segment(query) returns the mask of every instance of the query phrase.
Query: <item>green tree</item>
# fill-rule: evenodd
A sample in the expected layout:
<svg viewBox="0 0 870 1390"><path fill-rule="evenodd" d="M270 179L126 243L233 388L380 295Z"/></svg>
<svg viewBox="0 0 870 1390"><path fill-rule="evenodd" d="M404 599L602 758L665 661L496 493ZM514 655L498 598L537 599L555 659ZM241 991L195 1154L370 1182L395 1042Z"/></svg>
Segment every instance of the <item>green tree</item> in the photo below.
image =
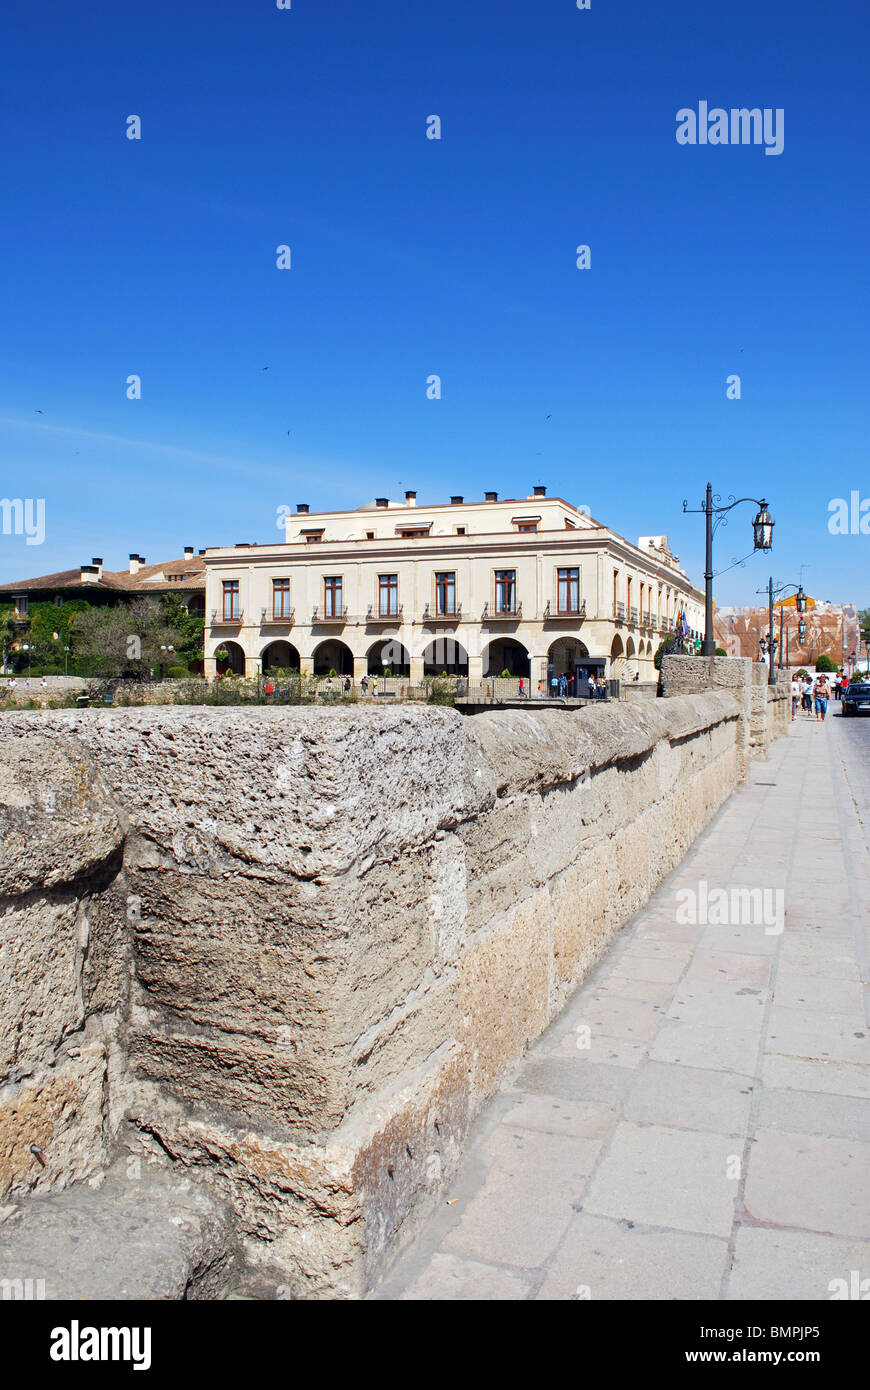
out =
<svg viewBox="0 0 870 1390"><path fill-rule="evenodd" d="M179 643L176 647L176 656L188 666L203 660L204 650L204 618L189 614L182 599L177 593L164 594L161 601L162 617L166 626L179 634Z"/></svg>
<svg viewBox="0 0 870 1390"><path fill-rule="evenodd" d="M132 603L99 609L95 608L76 614L71 630L77 656L88 669L87 673L97 675L119 675L125 672L132 672L146 677L153 671L155 675L173 658L160 649L172 645L178 652L183 641L182 633L165 623L163 607L141 599Z"/></svg>
<svg viewBox="0 0 870 1390"><path fill-rule="evenodd" d="M817 659L815 668L817 672L831 673L838 670L836 663L826 654L822 653Z"/></svg>
<svg viewBox="0 0 870 1390"><path fill-rule="evenodd" d="M13 645L18 639L20 634L15 618L15 610L10 606L0 609L0 648L2 648L2 663L4 671L10 662Z"/></svg>

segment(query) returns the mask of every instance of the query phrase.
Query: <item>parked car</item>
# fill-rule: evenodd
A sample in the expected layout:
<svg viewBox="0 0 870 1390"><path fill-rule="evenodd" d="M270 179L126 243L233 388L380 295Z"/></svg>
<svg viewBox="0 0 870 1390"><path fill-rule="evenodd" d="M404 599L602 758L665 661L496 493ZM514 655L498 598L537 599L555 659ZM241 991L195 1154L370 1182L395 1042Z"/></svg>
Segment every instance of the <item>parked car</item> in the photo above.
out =
<svg viewBox="0 0 870 1390"><path fill-rule="evenodd" d="M857 680L853 678L843 691L841 699L841 707L843 716L851 716L859 713L863 710L870 710L870 680L866 679Z"/></svg>

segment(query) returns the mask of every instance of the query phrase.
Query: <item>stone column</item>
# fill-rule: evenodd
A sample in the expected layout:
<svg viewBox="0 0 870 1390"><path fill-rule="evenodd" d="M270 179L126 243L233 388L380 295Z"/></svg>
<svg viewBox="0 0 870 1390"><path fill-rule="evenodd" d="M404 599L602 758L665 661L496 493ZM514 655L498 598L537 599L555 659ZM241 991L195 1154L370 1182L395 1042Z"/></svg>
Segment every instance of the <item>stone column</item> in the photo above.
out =
<svg viewBox="0 0 870 1390"><path fill-rule="evenodd" d="M542 683L541 693L545 695L549 694L547 687L547 665L548 659L546 653L542 656L532 655L531 660L531 696L538 696L538 682Z"/></svg>
<svg viewBox="0 0 870 1390"><path fill-rule="evenodd" d="M300 674L303 678L307 677L309 678L313 677L313 656L300 656Z"/></svg>
<svg viewBox="0 0 870 1390"><path fill-rule="evenodd" d="M424 661L422 657L414 657L412 656L410 660L410 676L411 684L418 685L422 683L424 675Z"/></svg>
<svg viewBox="0 0 870 1390"><path fill-rule="evenodd" d="M353 679L355 684L358 684L362 677L367 674L367 657L362 657L354 656L353 661Z"/></svg>

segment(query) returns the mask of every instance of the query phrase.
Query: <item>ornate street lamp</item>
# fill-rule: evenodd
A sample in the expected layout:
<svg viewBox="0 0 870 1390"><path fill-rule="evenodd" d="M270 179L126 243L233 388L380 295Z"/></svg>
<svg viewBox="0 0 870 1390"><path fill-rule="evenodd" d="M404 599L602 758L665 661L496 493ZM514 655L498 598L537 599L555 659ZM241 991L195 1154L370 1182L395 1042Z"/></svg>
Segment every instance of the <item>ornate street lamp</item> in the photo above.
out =
<svg viewBox="0 0 870 1390"><path fill-rule="evenodd" d="M759 508L753 522L754 551L767 551L771 550L774 521L769 511L766 500L747 497L736 499L731 494L726 505L714 505L721 502L721 495L712 493L712 485L707 483L704 505L699 509L689 509L684 499L683 514L704 514L706 534L705 563L705 632L701 647L701 654L707 656L715 655L715 640L713 632L713 582L712 545L714 532L719 525L728 522L725 514L744 502L753 502Z"/></svg>
<svg viewBox="0 0 870 1390"><path fill-rule="evenodd" d="M806 596L801 584L786 583L775 587L771 576L767 587L769 611L769 623L768 640L773 644L761 649L769 652L770 666L768 684L772 685L776 683L776 678L774 672L774 658L777 645L781 650L782 640L782 608L780 612L780 637L779 642L772 636L774 629L774 617L773 612L774 596L782 594L788 589L796 589L795 599L797 611L802 614L806 605ZM754 524L755 528L759 526L760 512ZM768 522L761 522L762 534L765 534L764 528ZM762 593L766 590L757 590L756 593ZM774 523L770 522L771 528Z"/></svg>

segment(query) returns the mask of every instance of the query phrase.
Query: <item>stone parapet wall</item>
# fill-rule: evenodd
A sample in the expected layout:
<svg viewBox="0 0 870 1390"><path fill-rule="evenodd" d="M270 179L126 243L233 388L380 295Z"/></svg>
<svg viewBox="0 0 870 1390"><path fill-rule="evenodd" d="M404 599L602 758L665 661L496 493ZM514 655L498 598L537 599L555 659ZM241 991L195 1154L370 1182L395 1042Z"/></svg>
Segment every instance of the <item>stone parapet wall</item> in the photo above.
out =
<svg viewBox="0 0 870 1390"><path fill-rule="evenodd" d="M145 708L10 714L0 722L0 801L7 826L44 846L2 882L0 975L6 1081L0 1108L0 1193L86 1176L118 1141L182 1165L229 1201L250 1263L303 1298L362 1295L451 1179L471 1118L530 1042L540 1035L622 926L641 908L738 783L744 704L726 691L598 709L594 722L561 710L483 712L470 721L451 710L428 707ZM79 1086L72 1111L55 1088ZM28 1153L32 1141L45 1151L45 1170ZM27 1086L45 1097L36 1113Z"/></svg>

